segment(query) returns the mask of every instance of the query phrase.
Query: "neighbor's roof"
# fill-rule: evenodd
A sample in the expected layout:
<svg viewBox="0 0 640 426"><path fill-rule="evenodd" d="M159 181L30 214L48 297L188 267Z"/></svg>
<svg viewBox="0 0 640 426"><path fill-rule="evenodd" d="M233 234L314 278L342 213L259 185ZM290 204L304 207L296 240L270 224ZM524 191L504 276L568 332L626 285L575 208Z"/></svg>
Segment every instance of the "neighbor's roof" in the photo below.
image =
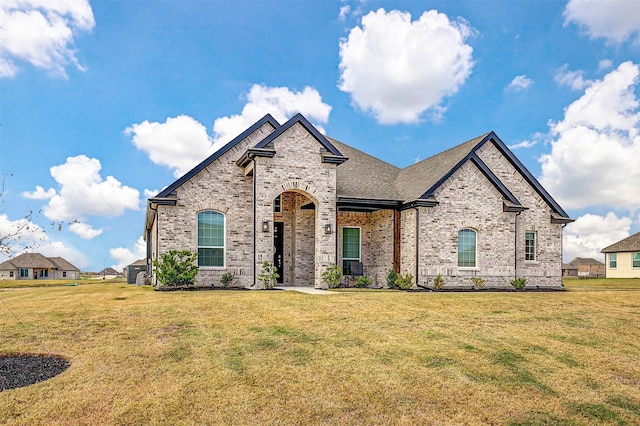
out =
<svg viewBox="0 0 640 426"><path fill-rule="evenodd" d="M0 264L0 269L5 270L9 270L23 268L32 268L55 269L66 271L75 270L79 271L80 270L66 260L60 257L52 257L48 258L39 253L25 253Z"/></svg>
<svg viewBox="0 0 640 426"><path fill-rule="evenodd" d="M602 265L603 263L602 262L592 258L586 258L576 257L571 262L570 260L569 265L576 266L584 264L598 264Z"/></svg>
<svg viewBox="0 0 640 426"><path fill-rule="evenodd" d="M640 251L640 231L639 233L634 234L605 248L600 251L603 253L626 252L633 252Z"/></svg>

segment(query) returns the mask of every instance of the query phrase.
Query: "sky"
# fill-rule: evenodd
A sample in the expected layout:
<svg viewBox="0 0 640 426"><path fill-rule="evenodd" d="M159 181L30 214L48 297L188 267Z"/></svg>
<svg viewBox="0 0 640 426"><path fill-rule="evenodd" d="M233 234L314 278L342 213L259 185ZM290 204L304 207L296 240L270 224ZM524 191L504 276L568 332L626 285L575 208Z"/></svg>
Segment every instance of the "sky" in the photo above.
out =
<svg viewBox="0 0 640 426"><path fill-rule="evenodd" d="M84 271L100 271L106 267L120 268L146 255L143 234L146 201L267 113L282 123L299 112L329 136L403 168L493 129L574 220L564 228L564 261L577 256L604 259L599 250L640 230L640 0L500 1L392 1L360 0L312 1L0 0L0 193L0 237L22 228L21 239L12 243L12 253L0 253L0 262L26 249L65 258Z"/></svg>

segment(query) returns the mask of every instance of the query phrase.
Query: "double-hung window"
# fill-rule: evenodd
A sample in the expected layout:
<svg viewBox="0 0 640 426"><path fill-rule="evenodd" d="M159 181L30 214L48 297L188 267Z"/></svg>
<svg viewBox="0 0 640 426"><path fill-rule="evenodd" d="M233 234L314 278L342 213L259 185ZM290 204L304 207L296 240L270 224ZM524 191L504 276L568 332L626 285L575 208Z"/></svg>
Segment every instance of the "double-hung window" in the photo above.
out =
<svg viewBox="0 0 640 426"><path fill-rule="evenodd" d="M343 275L351 275L351 261L361 261L361 229L356 227L344 227L343 230L342 249L343 267Z"/></svg>
<svg viewBox="0 0 640 426"><path fill-rule="evenodd" d="M525 261L536 261L536 233L532 231L526 231L525 234Z"/></svg>
<svg viewBox="0 0 640 426"><path fill-rule="evenodd" d="M471 229L463 229L458 232L458 267L476 267L477 261L477 232Z"/></svg>
<svg viewBox="0 0 640 426"><path fill-rule="evenodd" d="M640 268L640 252L636 252L632 254L632 267L635 268Z"/></svg>
<svg viewBox="0 0 640 426"><path fill-rule="evenodd" d="M205 211L197 213L198 259L198 266L203 267L224 267L225 263L225 218L223 214L215 211Z"/></svg>
<svg viewBox="0 0 640 426"><path fill-rule="evenodd" d="M617 267L617 253L610 253L609 256L609 268L612 269L616 269Z"/></svg>
<svg viewBox="0 0 640 426"><path fill-rule="evenodd" d="M29 269L23 268L21 268L20 271L20 277L23 278L28 277L29 275Z"/></svg>

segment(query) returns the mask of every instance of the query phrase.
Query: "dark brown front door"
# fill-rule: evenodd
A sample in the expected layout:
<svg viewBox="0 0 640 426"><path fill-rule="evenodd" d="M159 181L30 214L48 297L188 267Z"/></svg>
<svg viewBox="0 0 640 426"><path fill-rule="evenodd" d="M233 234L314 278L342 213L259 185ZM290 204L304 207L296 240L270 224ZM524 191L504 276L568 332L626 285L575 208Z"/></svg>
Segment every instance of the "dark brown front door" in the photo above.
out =
<svg viewBox="0 0 640 426"><path fill-rule="evenodd" d="M275 248L274 259L274 264L277 270L279 276L277 282L282 285L284 276L283 259L284 239L283 233L284 229L284 222L274 222L274 244Z"/></svg>

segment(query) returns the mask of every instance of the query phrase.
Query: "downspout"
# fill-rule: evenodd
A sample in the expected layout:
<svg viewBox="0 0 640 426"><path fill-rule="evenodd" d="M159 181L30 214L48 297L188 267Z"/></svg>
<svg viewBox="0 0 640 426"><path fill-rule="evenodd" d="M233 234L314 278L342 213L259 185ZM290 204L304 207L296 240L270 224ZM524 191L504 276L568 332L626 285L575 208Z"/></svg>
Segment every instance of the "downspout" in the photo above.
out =
<svg viewBox="0 0 640 426"><path fill-rule="evenodd" d="M517 258L518 250L517 252L518 232L518 217L521 213L521 211L518 211L515 216L514 225L514 279L518 279L518 267Z"/></svg>
<svg viewBox="0 0 640 426"><path fill-rule="evenodd" d="M253 279L251 287L255 286L257 277L256 276L256 263L257 259L256 248L256 237L257 239L256 231L256 218L257 212L256 203L257 183L256 185L257 171L257 164L254 156L253 160L253 267L252 265L253 272Z"/></svg>
<svg viewBox="0 0 640 426"><path fill-rule="evenodd" d="M415 248L415 270L416 282L416 286L419 286L419 230L419 207L415 207L416 215L416 229L415 231L416 235Z"/></svg>
<svg viewBox="0 0 640 426"><path fill-rule="evenodd" d="M155 254L155 259L157 262L158 250L158 246L159 224L159 216L157 208L154 209L152 206L154 204L149 203L150 210L154 211L154 216L156 224L156 232L155 243L156 247ZM153 259L152 259L151 266L151 270L146 272L149 273L154 277L155 284L157 284L157 280L155 274L153 274ZM148 251L151 249L149 241L147 244ZM148 236L150 236L150 232L148 230ZM146 268L149 269L149 264ZM149 256L150 259L153 256Z"/></svg>

